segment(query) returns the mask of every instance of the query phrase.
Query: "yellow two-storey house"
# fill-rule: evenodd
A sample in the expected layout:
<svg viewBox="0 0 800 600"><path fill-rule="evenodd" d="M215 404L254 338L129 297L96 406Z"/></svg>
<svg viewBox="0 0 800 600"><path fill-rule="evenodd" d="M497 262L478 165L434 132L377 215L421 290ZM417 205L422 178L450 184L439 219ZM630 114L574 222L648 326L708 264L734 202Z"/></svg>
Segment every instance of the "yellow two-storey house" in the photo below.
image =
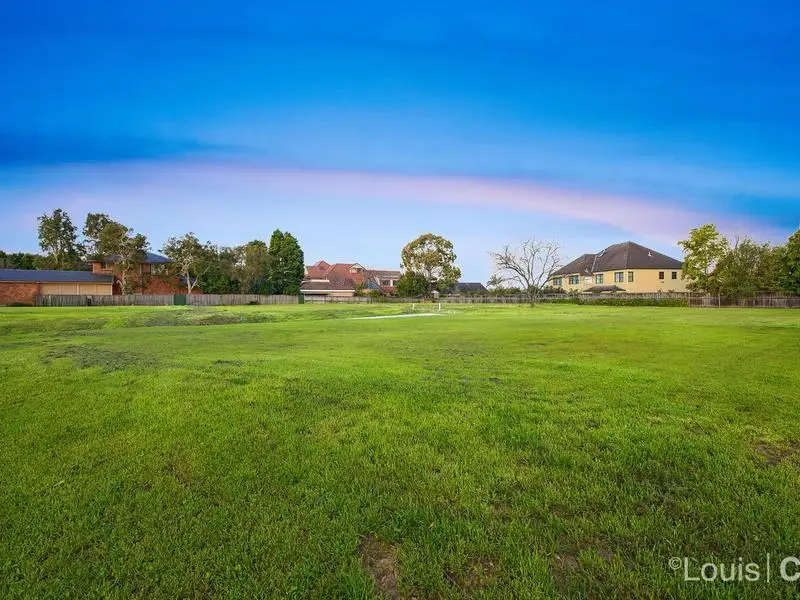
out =
<svg viewBox="0 0 800 600"><path fill-rule="evenodd" d="M611 292L643 293L666 292L686 292L688 281L684 279L680 261L636 243L629 241L613 245L596 254L585 254L554 272L548 282L550 286L563 289L568 292L594 293Z"/></svg>

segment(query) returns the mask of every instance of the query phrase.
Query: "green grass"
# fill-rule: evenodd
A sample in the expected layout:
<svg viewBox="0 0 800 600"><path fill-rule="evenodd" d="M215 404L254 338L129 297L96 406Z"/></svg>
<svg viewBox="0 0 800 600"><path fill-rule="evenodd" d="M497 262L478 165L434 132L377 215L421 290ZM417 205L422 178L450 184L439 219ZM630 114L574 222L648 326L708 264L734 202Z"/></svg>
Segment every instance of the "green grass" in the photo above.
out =
<svg viewBox="0 0 800 600"><path fill-rule="evenodd" d="M564 306L514 307L457 307L454 314L427 318L352 321L343 317L403 313L401 305L305 306L208 309L172 308L0 309L0 598L373 598L381 591L401 597L574 598L792 597L799 589L781 581L749 583L685 583L667 564L672 556L731 563L800 554L800 311Z"/></svg>

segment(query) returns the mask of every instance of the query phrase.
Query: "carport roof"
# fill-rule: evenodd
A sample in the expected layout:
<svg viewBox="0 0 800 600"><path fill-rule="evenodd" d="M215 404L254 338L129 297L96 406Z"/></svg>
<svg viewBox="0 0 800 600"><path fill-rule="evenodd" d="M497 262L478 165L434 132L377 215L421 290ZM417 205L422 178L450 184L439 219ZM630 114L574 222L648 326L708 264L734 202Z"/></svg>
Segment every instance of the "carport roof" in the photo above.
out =
<svg viewBox="0 0 800 600"><path fill-rule="evenodd" d="M113 276L109 274L98 274L88 271L33 270L10 269L0 269L0 282L56 283L88 283L113 284Z"/></svg>

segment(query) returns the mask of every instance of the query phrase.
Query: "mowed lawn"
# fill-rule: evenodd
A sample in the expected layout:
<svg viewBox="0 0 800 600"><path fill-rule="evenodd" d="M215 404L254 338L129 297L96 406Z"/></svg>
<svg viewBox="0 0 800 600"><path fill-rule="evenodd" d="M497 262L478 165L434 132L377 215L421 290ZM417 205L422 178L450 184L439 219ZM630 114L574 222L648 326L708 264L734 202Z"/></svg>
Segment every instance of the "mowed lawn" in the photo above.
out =
<svg viewBox="0 0 800 600"><path fill-rule="evenodd" d="M575 598L792 597L799 588L784 582L686 583L668 565L672 556L727 563L800 554L800 311L562 306L448 308L454 315L377 320L351 320L344 317L403 313L403 305L305 306L208 309L174 308L0 309L0 598L372 598L378 596L413 598Z"/></svg>

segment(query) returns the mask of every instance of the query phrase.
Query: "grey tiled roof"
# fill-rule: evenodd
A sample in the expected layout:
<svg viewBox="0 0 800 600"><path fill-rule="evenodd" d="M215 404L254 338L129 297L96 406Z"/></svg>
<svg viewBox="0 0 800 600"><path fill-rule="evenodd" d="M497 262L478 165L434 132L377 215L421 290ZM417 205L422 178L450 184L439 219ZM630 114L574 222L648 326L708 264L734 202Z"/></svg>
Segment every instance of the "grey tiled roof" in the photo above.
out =
<svg viewBox="0 0 800 600"><path fill-rule="evenodd" d="M587 275L598 272L631 269L681 269L683 265L680 261L631 241L610 245L609 247L596 254L585 254L553 273L556 276L578 273L583 275Z"/></svg>
<svg viewBox="0 0 800 600"><path fill-rule="evenodd" d="M113 283L113 275L96 274L89 271L34 270L0 269L0 281L4 282L57 283L96 283L109 284Z"/></svg>
<svg viewBox="0 0 800 600"><path fill-rule="evenodd" d="M143 262L147 264L157 264L168 263L172 262L170 259L164 256L150 252L146 252L146 257ZM105 260L105 262L112 262L110 263L118 262L119 258L119 255L108 255Z"/></svg>

